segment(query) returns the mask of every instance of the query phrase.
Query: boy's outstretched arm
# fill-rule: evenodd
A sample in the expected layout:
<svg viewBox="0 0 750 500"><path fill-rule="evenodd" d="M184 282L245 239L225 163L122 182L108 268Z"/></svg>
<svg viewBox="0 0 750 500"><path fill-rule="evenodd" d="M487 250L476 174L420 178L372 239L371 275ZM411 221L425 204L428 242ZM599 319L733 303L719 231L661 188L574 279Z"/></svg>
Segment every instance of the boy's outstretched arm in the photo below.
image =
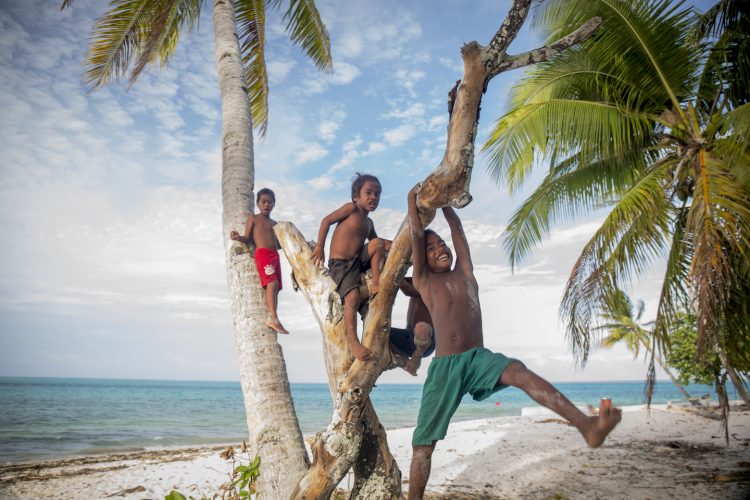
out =
<svg viewBox="0 0 750 500"><path fill-rule="evenodd" d="M426 278L425 249L425 241L424 228L422 224L416 204L417 198L417 194L420 184L416 184L409 192L407 197L410 237L412 248L412 260L413 266L412 279L414 287L419 290Z"/></svg>
<svg viewBox="0 0 750 500"><path fill-rule="evenodd" d="M450 206L442 207L443 213L451 231L451 235L456 254L456 267L460 267L466 272L473 273L473 264L471 258L469 246L459 218L454 209Z"/></svg>
<svg viewBox="0 0 750 500"><path fill-rule="evenodd" d="M352 203L348 203L327 215L321 222L316 245L313 251L313 263L317 266L322 266L325 260L324 247L327 236L330 226L343 220L350 215L356 210L356 206Z"/></svg>
<svg viewBox="0 0 750 500"><path fill-rule="evenodd" d="M245 243L249 245L252 243L252 232L254 224L254 214L250 214L246 222L245 235L241 237L238 232L234 230L230 232L230 239L238 241Z"/></svg>

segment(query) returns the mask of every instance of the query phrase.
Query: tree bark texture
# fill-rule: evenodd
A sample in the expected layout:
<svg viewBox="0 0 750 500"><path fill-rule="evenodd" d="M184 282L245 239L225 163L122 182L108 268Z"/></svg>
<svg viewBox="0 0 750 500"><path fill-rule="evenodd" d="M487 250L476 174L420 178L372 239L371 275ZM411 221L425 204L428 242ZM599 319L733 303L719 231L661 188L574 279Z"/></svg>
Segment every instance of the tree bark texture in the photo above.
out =
<svg viewBox="0 0 750 500"><path fill-rule="evenodd" d="M292 400L283 354L273 331L265 325L266 307L257 272L248 247L229 238L230 231L235 228L243 228L248 214L253 211L253 184L254 180L252 122L243 74L232 0L214 0L215 57L221 93L222 113L222 233L225 243L225 254L241 384L245 404L251 452L262 456L261 473L256 487L260 498L288 498L300 477L306 472L309 463Z"/></svg>
<svg viewBox="0 0 750 500"><path fill-rule="evenodd" d="M372 301L364 323L362 342L373 354L373 359L366 361L352 360L345 340L343 322L332 326L328 318L335 317L329 306L334 286L326 271L313 268L310 245L292 242L288 223L279 223L276 230L302 290L317 290L314 294L307 295L323 333L329 382L334 400L334 415L327 429L317 434L312 445L313 462L308 472L299 482L291 498L306 499L328 498L354 462L357 475L352 498L402 498L398 469L388 450L385 435L369 402L369 393L382 371L393 364L388 342L392 309L398 287L410 264L411 248L408 221L404 221L395 237L381 275L379 292ZM515 0L503 25L488 47L484 47L476 42L467 43L461 50L465 73L455 96L451 93L451 109L446 149L440 164L421 184L417 202L424 226L431 222L437 209L449 205L460 209L472 201L469 188L474 161L474 147L482 95L490 79L501 72L518 66L507 65L498 71L498 66L508 59L506 51L527 16L530 0ZM377 460L368 462L359 451L379 448ZM305 242L300 233L296 238Z"/></svg>

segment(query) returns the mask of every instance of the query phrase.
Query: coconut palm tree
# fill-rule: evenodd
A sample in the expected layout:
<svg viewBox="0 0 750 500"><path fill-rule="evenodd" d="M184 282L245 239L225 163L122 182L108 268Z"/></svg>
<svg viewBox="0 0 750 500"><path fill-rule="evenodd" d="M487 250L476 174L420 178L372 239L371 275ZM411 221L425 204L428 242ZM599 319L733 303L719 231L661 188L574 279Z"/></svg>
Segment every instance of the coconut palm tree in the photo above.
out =
<svg viewBox="0 0 750 500"><path fill-rule="evenodd" d="M266 10L282 8L282 0L213 0L213 21L216 64L222 104L222 231L241 379L252 451L262 456L262 470L257 487L259 494L271 498L287 498L309 464L293 405L283 355L274 332L264 324L265 306L255 266L251 266L248 248L230 241L229 234L233 227L241 227L253 209L254 172L252 131L255 126L262 135L267 130L268 82L264 55ZM200 0L111 0L109 10L93 25L90 47L85 60L85 79L93 90L127 75L131 86L148 65L157 62L165 64L173 54L180 37L197 25L204 2ZM313 0L289 0L283 17L291 40L300 46L321 70L331 70L330 41ZM73 0L64 0L62 7L70 6Z"/></svg>
<svg viewBox="0 0 750 500"><path fill-rule="evenodd" d="M604 302L600 305L599 324L593 329L609 332L600 340L600 345L605 348L611 348L619 343L624 342L629 350L633 353L635 360L643 347L647 353L652 352L651 346L651 339L653 331L653 323L640 323L645 308L643 300L638 300L635 306L628 295L623 290L616 290L604 297ZM695 406L699 406L673 375L660 355L652 355L650 363L657 362L671 381L689 402Z"/></svg>
<svg viewBox="0 0 750 500"><path fill-rule="evenodd" d="M732 378L747 401L739 372L750 370L746 352L737 353L731 346L750 345L749 328L730 328L732 324L750 325L750 308L735 308L736 301L747 302L746 286L750 265L750 107L743 92L731 86L737 71L748 63L747 42L730 52L726 25L739 32L748 13L743 2L718 2L724 6L708 20L672 0L545 0L536 11L535 20L552 38L583 19L599 15L604 23L595 37L552 60L532 67L513 89L508 110L498 121L484 149L489 152L491 174L515 191L538 165L549 168L540 185L513 215L504 238L504 246L514 266L541 241L555 222L609 209L600 227L584 247L570 274L560 309L573 351L583 363L588 355L598 303L657 260L666 266L654 327L653 349L664 353L671 325L681 303L688 301L697 304L699 353L710 347L718 349Z"/></svg>

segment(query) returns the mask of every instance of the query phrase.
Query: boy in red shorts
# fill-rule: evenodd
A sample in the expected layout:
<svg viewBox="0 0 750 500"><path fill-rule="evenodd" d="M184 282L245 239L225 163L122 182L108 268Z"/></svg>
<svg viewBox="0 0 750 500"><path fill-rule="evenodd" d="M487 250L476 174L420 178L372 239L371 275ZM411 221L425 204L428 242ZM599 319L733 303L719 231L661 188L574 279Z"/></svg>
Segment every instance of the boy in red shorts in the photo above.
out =
<svg viewBox="0 0 750 500"><path fill-rule="evenodd" d="M277 223L269 216L275 205L275 193L266 187L258 191L256 201L259 213L249 215L246 224L245 235L241 237L237 231L230 232L230 239L249 244L255 244L254 258L260 278L262 286L265 290L265 299L269 314L264 323L277 332L284 334L289 333L282 325L277 315L278 292L282 289L280 263L279 254L277 250L280 246L274 232L273 228Z"/></svg>

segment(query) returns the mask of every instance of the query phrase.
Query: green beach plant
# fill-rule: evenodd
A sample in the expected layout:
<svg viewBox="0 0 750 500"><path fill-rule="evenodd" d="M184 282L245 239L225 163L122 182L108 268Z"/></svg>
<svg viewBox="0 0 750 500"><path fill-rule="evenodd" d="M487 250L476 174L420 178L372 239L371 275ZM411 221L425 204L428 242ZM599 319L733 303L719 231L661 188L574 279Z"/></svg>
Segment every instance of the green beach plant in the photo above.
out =
<svg viewBox="0 0 750 500"><path fill-rule="evenodd" d="M213 0L214 51L222 106L222 233L242 388L244 397L250 440L257 452L263 456L268 471L258 483L258 489L270 498L288 497L298 480L307 469L308 461L292 400L283 355L276 338L264 324L266 310L261 287L246 284L259 282L255 266L247 265L250 258L248 248L231 240L229 235L233 228L242 227L249 213L253 213L254 185L253 127L263 136L267 128L268 106L268 79L265 60L265 31L267 10L285 9L283 16L291 41L299 46L322 71L331 71L331 61L329 36L313 0ZM165 65L174 53L180 37L198 26L200 14L206 2L202 0L111 0L109 10L93 24L89 50L85 59L85 79L91 91L127 76L132 86L147 66L155 64ZM62 8L70 7L73 0L63 0ZM260 439L273 434L274 439Z"/></svg>
<svg viewBox="0 0 750 500"><path fill-rule="evenodd" d="M499 120L485 146L493 178L516 192L530 176L533 169L545 165L547 172L537 189L520 205L508 224L503 243L514 267L540 243L558 221L606 213L600 227L585 245L570 274L560 308L571 349L583 364L588 357L599 303L657 262L665 267L650 349L654 352L667 352L671 328L683 303L695 303L698 326L696 343L699 358L716 348L729 375L745 401L749 401L744 385L750 364L750 351L734 347L750 345L750 308L748 304L750 261L750 112L747 86L737 86L748 75L748 1L720 1L704 17L672 0L546 0L539 3L534 20L552 39L591 16L602 17L602 26L595 37L549 61L531 67L521 81L513 87L507 111Z"/></svg>
<svg viewBox="0 0 750 500"><path fill-rule="evenodd" d="M687 382L673 375L669 368L670 364L662 355L651 349L653 333L653 322L642 323L641 319L645 308L644 302L640 300L634 305L629 296L622 290L616 290L604 297L598 316L598 325L593 329L609 332L600 340L600 345L605 348L611 348L620 343L624 343L633 354L635 360L643 348L647 354L651 351L649 371L653 373L653 366L654 362L658 363L670 380L685 398L694 406L699 405L690 395L684 386ZM651 390L649 385L647 391Z"/></svg>

